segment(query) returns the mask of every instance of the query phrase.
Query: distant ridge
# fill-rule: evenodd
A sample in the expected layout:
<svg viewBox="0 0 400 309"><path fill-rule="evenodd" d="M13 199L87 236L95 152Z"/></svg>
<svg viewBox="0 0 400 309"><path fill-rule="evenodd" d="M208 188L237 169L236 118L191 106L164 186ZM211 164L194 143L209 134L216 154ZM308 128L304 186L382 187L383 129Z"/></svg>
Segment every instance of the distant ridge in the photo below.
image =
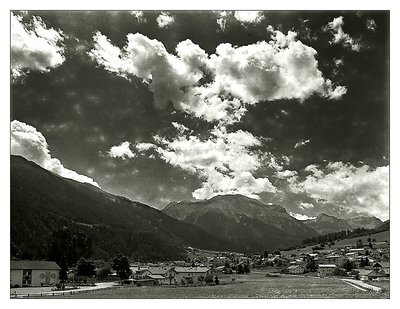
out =
<svg viewBox="0 0 400 309"><path fill-rule="evenodd" d="M330 233L337 232L344 230L353 230L357 228L373 229L383 222L377 218L373 217L358 217L350 219L341 219L324 213L320 213L315 219L304 220L303 222L307 225L315 230L322 235Z"/></svg>
<svg viewBox="0 0 400 309"><path fill-rule="evenodd" d="M233 244L235 250L243 249L246 251L274 250L299 243L304 239L310 237L317 235L317 232L300 221L290 216L282 206L274 204L264 204L257 200L246 197L242 195L220 195L210 199L192 202L185 201L169 203L162 211L167 214L173 217L188 223L194 224L215 235L216 235Z"/></svg>

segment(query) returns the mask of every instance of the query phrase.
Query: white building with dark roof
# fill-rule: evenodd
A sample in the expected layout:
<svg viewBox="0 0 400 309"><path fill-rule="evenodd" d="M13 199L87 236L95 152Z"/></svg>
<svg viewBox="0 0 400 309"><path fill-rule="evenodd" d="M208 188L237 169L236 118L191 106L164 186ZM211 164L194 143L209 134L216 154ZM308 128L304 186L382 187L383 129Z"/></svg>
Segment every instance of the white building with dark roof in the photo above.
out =
<svg viewBox="0 0 400 309"><path fill-rule="evenodd" d="M320 277L330 276L334 274L335 270L338 268L337 265L333 264L319 264L318 267L318 273Z"/></svg>
<svg viewBox="0 0 400 309"><path fill-rule="evenodd" d="M59 274L60 268L55 262L49 261L11 261L10 270L10 280L11 286L45 286L54 285L59 283Z"/></svg>

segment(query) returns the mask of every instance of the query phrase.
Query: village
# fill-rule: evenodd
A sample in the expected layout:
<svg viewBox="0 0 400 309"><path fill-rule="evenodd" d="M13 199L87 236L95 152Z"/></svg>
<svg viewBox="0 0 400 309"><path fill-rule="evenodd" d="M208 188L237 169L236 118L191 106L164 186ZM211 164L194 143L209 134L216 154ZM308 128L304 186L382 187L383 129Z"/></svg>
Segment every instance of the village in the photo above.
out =
<svg viewBox="0 0 400 309"><path fill-rule="evenodd" d="M99 269L95 269L97 275L78 277L74 269L69 270L68 279L60 281L60 268L55 262L47 261L11 261L11 290L12 296L25 295L24 289L37 287L40 295L60 292L71 291L78 292L85 289L118 286L149 286L153 287L164 286L204 286L224 284L235 284L251 273L260 273L270 278L284 278L296 276L303 276L319 278L328 278L351 279L353 283L369 283L373 286L381 282L389 282L390 274L390 250L388 241L376 242L370 242L366 245L357 244L331 248L326 248L319 246L315 246L309 251L305 250L279 251L250 254L210 251L187 247L187 260L153 263L129 262L129 269L123 277L116 269L112 269L104 276L99 276ZM32 290L31 297L36 293Z"/></svg>

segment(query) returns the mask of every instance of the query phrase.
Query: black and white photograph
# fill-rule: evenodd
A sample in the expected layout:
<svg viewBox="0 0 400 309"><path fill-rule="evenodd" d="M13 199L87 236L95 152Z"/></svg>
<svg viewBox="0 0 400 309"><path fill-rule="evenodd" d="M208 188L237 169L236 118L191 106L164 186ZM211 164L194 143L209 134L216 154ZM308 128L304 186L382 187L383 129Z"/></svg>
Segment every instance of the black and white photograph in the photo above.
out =
<svg viewBox="0 0 400 309"><path fill-rule="evenodd" d="M9 248L10 302L15 305L22 300L85 299L390 299L390 162L390 66L391 10L353 10L173 10L135 10L130 10L25 10L19 6L9 11L9 77L9 167L9 211Z"/></svg>

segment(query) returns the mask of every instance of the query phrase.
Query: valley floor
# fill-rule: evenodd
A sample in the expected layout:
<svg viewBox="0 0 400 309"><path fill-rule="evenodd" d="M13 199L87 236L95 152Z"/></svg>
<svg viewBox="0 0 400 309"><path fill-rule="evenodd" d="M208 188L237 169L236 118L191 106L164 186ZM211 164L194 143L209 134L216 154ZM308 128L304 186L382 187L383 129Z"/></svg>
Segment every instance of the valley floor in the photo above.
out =
<svg viewBox="0 0 400 309"><path fill-rule="evenodd" d="M73 295L57 296L51 297L70 298L130 298L134 299L144 298L153 299L162 298L173 299L224 298L304 298L389 298L389 283L379 292L368 290L363 291L339 279L333 278L326 278L299 276L284 275L277 278L266 277L266 273L262 271L255 271L248 275L225 275L220 277L221 284L216 286L202 286L180 287L171 286L149 287L124 286L113 289L94 291L90 293L85 293ZM233 277L237 280L232 284Z"/></svg>

